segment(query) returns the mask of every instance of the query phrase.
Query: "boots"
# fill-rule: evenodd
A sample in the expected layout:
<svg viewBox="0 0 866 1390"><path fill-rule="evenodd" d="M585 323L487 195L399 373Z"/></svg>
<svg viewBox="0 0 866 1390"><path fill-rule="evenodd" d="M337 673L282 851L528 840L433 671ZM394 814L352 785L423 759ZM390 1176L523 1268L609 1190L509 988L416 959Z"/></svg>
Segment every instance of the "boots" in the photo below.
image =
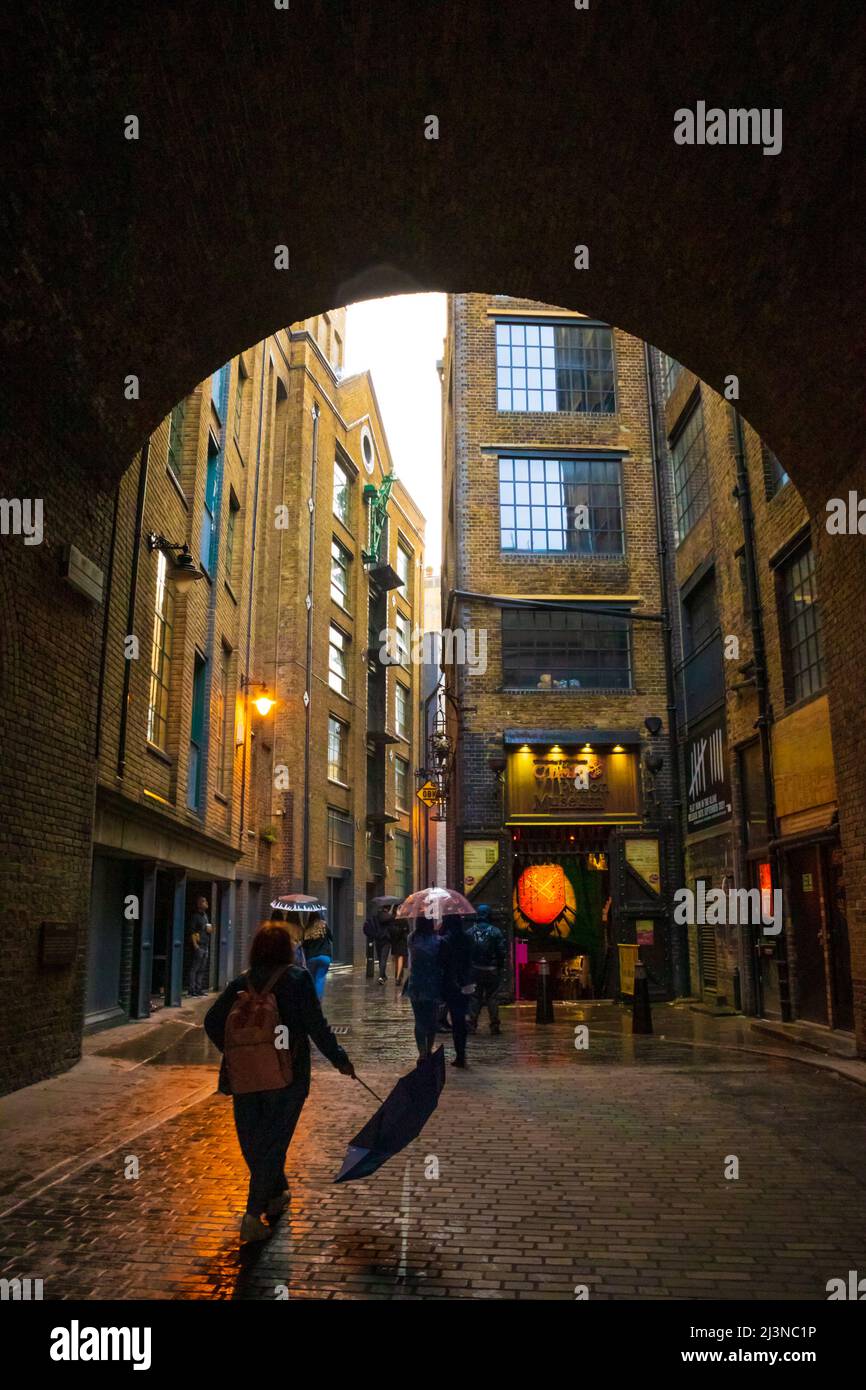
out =
<svg viewBox="0 0 866 1390"><path fill-rule="evenodd" d="M244 1244L267 1240L272 1234L271 1228L264 1223L260 1217L245 1213L242 1219L240 1234L240 1243Z"/></svg>

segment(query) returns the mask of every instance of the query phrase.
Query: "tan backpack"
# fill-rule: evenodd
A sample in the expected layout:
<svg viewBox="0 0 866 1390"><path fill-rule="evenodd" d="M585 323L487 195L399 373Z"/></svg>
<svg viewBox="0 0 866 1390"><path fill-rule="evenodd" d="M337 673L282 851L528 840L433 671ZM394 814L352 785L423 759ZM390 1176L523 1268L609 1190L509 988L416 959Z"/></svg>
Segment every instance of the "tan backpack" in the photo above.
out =
<svg viewBox="0 0 866 1390"><path fill-rule="evenodd" d="M261 991L256 991L249 980L246 989L240 992L232 1005L226 1021L224 1045L224 1056L231 1093L236 1094L283 1089L293 1081L291 1049L277 1047L277 1030L282 1024L273 987L288 967L282 966L275 970Z"/></svg>

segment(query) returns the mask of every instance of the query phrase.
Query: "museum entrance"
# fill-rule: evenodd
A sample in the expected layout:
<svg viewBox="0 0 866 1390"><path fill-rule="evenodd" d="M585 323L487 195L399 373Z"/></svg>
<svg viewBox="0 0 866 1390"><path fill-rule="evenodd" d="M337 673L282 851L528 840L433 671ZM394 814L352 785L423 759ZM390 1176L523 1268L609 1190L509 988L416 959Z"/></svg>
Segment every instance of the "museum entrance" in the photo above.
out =
<svg viewBox="0 0 866 1390"><path fill-rule="evenodd" d="M610 997L614 978L611 966L614 948L611 913L609 841L611 826L578 824L557 826L534 825L512 829L513 916L515 947L515 997L535 999L540 959L548 961L553 999L589 999Z"/></svg>

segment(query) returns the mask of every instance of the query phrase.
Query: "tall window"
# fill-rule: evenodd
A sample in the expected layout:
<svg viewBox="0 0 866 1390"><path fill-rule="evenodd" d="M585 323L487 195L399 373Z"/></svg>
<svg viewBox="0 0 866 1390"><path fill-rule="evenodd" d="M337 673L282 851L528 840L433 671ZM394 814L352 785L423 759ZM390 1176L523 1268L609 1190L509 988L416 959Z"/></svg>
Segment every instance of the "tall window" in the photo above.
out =
<svg viewBox="0 0 866 1390"><path fill-rule="evenodd" d="M217 520L216 511L219 480L220 455L219 447L211 436L208 441L207 467L200 536L200 562L210 575L214 573L217 554Z"/></svg>
<svg viewBox="0 0 866 1390"><path fill-rule="evenodd" d="M396 896L406 897L412 892L412 848L410 836L406 832L397 831L395 835L394 886Z"/></svg>
<svg viewBox="0 0 866 1390"><path fill-rule="evenodd" d="M347 609L349 605L349 569L351 561L351 555L336 539L332 539L331 552L331 582L330 586L331 598L343 608Z"/></svg>
<svg viewBox="0 0 866 1390"><path fill-rule="evenodd" d="M230 490L229 505L225 541L225 568L226 578L232 583L237 519L240 508L239 502L233 490Z"/></svg>
<svg viewBox="0 0 866 1390"><path fill-rule="evenodd" d="M225 365L211 375L211 398L220 421L224 420L225 397L229 372L229 366Z"/></svg>
<svg viewBox="0 0 866 1390"><path fill-rule="evenodd" d="M353 862L353 836L354 824L351 815L337 809L328 807L327 832L328 868L351 869Z"/></svg>
<svg viewBox="0 0 866 1390"><path fill-rule="evenodd" d="M202 778L204 743L206 728L205 706L206 662L196 653L194 660L193 685L187 789L187 807L197 812L201 811L202 793Z"/></svg>
<svg viewBox="0 0 866 1390"><path fill-rule="evenodd" d="M348 473L337 460L335 460L333 478L333 512L348 528L349 522L350 496L350 482Z"/></svg>
<svg viewBox="0 0 866 1390"><path fill-rule="evenodd" d="M344 783L348 780L347 771L348 749L348 726L337 718L330 716L328 723L328 778L333 781Z"/></svg>
<svg viewBox="0 0 866 1390"><path fill-rule="evenodd" d="M610 616L550 609L503 608L502 613L502 651L503 685L509 688L548 690L577 689L627 689L631 687L630 637L628 621Z"/></svg>
<svg viewBox="0 0 866 1390"><path fill-rule="evenodd" d="M622 555L623 551L623 527L620 464L619 459L550 459L499 457L500 541L502 551L570 553Z"/></svg>
<svg viewBox="0 0 866 1390"><path fill-rule="evenodd" d="M182 472L182 458L184 422L186 407L186 400L182 400L176 404L172 411L169 419L168 464L177 480L180 481Z"/></svg>
<svg viewBox="0 0 866 1390"><path fill-rule="evenodd" d="M396 650L398 664L406 668L410 666L411 634L411 624L409 618L397 612L395 616Z"/></svg>
<svg viewBox="0 0 866 1390"><path fill-rule="evenodd" d="M821 612L816 592L814 554L809 544L779 568L780 611L787 703L794 703L819 691L825 684Z"/></svg>
<svg viewBox="0 0 866 1390"><path fill-rule="evenodd" d="M349 639L336 626L331 625L329 631L329 686L342 695L348 695L348 671L347 652Z"/></svg>
<svg viewBox="0 0 866 1390"><path fill-rule="evenodd" d="M703 416L700 400L672 439L670 448L672 464L678 539L682 540L706 509L709 503L709 488Z"/></svg>
<svg viewBox="0 0 866 1390"><path fill-rule="evenodd" d="M575 323L557 324L499 322L496 327L497 375L497 406L500 411L611 414L616 408L612 331L609 327Z"/></svg>
<svg viewBox="0 0 866 1390"><path fill-rule="evenodd" d="M768 482L767 492L769 497L773 496L790 481L789 476L774 453L765 447L765 464Z"/></svg>
<svg viewBox="0 0 866 1390"><path fill-rule="evenodd" d="M155 746L165 752L167 745L167 728L172 652L172 637L174 601L168 577L168 562L165 553L158 551L156 595L155 603L147 725L147 740Z"/></svg>
<svg viewBox="0 0 866 1390"><path fill-rule="evenodd" d="M662 388L665 399L670 396L682 370L682 365L667 354L661 353Z"/></svg>
<svg viewBox="0 0 866 1390"><path fill-rule="evenodd" d="M219 680L217 691L215 739L216 769L216 790L225 796L227 780L229 750L232 744L227 725L230 707L229 674L230 653L223 647L221 653Z"/></svg>
<svg viewBox="0 0 866 1390"><path fill-rule="evenodd" d="M238 358L238 370L235 397L235 405L233 429L235 440L240 444L247 374L244 368L242 361Z"/></svg>
<svg viewBox="0 0 866 1390"><path fill-rule="evenodd" d="M409 739L409 689L398 681L395 687L395 727L397 735Z"/></svg>
<svg viewBox="0 0 866 1390"><path fill-rule="evenodd" d="M405 759L398 756L395 759L395 799L397 807L404 810L409 807L409 762Z"/></svg>
<svg viewBox="0 0 866 1390"><path fill-rule="evenodd" d="M411 601L411 571L412 559L411 554L398 542L397 553L397 573L402 583L404 596Z"/></svg>

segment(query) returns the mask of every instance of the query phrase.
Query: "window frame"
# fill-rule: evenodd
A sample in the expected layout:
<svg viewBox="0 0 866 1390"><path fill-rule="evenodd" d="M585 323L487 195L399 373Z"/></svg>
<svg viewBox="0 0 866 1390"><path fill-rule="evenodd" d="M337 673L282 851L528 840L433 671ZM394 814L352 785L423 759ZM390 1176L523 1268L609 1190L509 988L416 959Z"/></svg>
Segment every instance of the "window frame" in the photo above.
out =
<svg viewBox="0 0 866 1390"><path fill-rule="evenodd" d="M353 557L351 552L336 537L332 535L330 565L330 594L332 601L345 612L350 612L349 601L351 593L350 570ZM335 566L345 579L345 590L341 590L334 582Z"/></svg>
<svg viewBox="0 0 866 1390"><path fill-rule="evenodd" d="M786 709L817 697L825 691L827 682L823 635L823 621L816 580L815 551L810 537L808 537L775 565L777 614L782 660L784 693ZM799 585L807 578L810 595L808 606L799 613L790 611L798 582L788 583L796 565L800 573ZM814 615L814 621L802 623L805 630L796 642L792 641L792 632L797 624L809 614ZM800 652L813 646L815 657L802 665L797 658ZM807 573L803 575L802 564L808 560Z"/></svg>
<svg viewBox="0 0 866 1390"><path fill-rule="evenodd" d="M349 531L351 528L351 487L352 479L348 469L340 461L335 455L333 468L332 489L332 513ZM337 500L338 492L343 492L345 496L345 515L338 509ZM338 474L342 475L344 482L338 489L337 480Z"/></svg>
<svg viewBox="0 0 866 1390"><path fill-rule="evenodd" d="M634 690L634 656L630 607L622 604L622 620L606 614L595 614L566 609L520 608L505 607L501 608L501 671L503 691L554 694L596 694L600 692L629 693ZM532 666L531 653L536 652L543 659L547 647L550 654L566 650L565 634L570 630L575 633L596 633L609 637L616 633L624 635L625 663L620 667L624 680L618 684L610 680L580 681L576 676L556 678L554 662L537 660L534 685L519 680ZM599 660L608 651L616 652L616 645L596 646L597 664L584 669L609 675L615 668ZM550 619L545 629L552 634L545 642L542 637L546 624L535 625L539 617ZM570 665L576 672L580 667L572 656ZM552 619L563 619L558 627ZM550 670L541 670L542 664L546 664ZM525 655L519 650L522 641ZM549 677L549 683L543 684L545 677Z"/></svg>
<svg viewBox="0 0 866 1390"><path fill-rule="evenodd" d="M151 659L146 732L147 743L165 753L168 748L168 719L170 698L174 615L174 597L169 576L167 555L161 549L158 553L156 588L151 650Z"/></svg>
<svg viewBox="0 0 866 1390"><path fill-rule="evenodd" d="M348 659L348 647L351 640L347 634L334 623L329 623L329 647L328 680L329 688L345 698L349 698L350 680L351 674ZM332 655L335 651L339 651L341 664L339 667L332 664ZM335 633L340 641L335 643L333 639ZM341 684L334 684L335 680L339 680Z"/></svg>
<svg viewBox="0 0 866 1390"><path fill-rule="evenodd" d="M499 553L525 556L597 558L623 560L626 554L625 509L623 503L623 454L516 452L496 453L499 518ZM551 526L551 519L567 520L569 504L564 501L568 489L584 489L588 502L571 505L589 506L590 526L586 528ZM618 525L607 529L592 523L594 511L597 515L617 513ZM592 479L593 466L607 471L609 465L615 465L616 480ZM599 539L605 536L619 537L619 549L600 550L596 548ZM570 537L588 537L588 548L569 548ZM585 467L586 481L563 477L567 471L578 472ZM612 492L616 502L595 500L599 490ZM551 545L552 538L557 534L562 538L562 546ZM544 539L545 545L536 544L536 536ZM551 489L557 490L558 498L551 498Z"/></svg>
<svg viewBox="0 0 866 1390"><path fill-rule="evenodd" d="M343 720L329 712L328 719L328 781L344 786L348 786L348 741L349 725ZM333 760L332 753L333 744L332 740L333 730L332 726L336 727L339 747L337 760Z"/></svg>
<svg viewBox="0 0 866 1390"><path fill-rule="evenodd" d="M410 809L410 799L409 776L410 767L409 760L395 753L394 770L394 782L395 804L398 810L408 813ZM401 789L404 793L405 798L401 799ZM402 770L398 776L398 769Z"/></svg>
<svg viewBox="0 0 866 1390"><path fill-rule="evenodd" d="M411 734L411 690L409 686L398 680L395 683L394 710L394 723L395 733L408 742ZM404 709L406 716L405 724L401 725L399 717L401 709L401 691L405 700Z"/></svg>
<svg viewBox="0 0 866 1390"><path fill-rule="evenodd" d="M618 413L615 334L612 326L595 320L510 316L495 317L494 326L496 408L498 413L533 414L561 414L610 418ZM578 345L579 335L608 334L608 346ZM590 394L610 403L610 408L580 408L574 403L578 398L589 400ZM593 366L588 356L593 353L609 355L609 367ZM600 377L603 372L607 377L605 385L589 387L590 378ZM566 355L566 344L558 339L567 332L572 336L571 353ZM539 330L537 342L527 343L526 329ZM561 404L565 391L570 395L571 404ZM572 378L567 388L562 382L566 372ZM579 393L574 381L579 377L584 381ZM528 358L537 352L538 360Z"/></svg>
<svg viewBox="0 0 866 1390"><path fill-rule="evenodd" d="M669 452L671 463L672 497L677 544L681 543L707 511L710 505L709 467L705 423L701 397L699 390L682 413L669 438ZM701 450L696 462L687 472L683 472L683 465L699 438ZM687 446L680 455L677 451L688 436L693 423L697 426ZM701 473L696 489L690 491L692 482ZM699 510L694 510L703 500Z"/></svg>

